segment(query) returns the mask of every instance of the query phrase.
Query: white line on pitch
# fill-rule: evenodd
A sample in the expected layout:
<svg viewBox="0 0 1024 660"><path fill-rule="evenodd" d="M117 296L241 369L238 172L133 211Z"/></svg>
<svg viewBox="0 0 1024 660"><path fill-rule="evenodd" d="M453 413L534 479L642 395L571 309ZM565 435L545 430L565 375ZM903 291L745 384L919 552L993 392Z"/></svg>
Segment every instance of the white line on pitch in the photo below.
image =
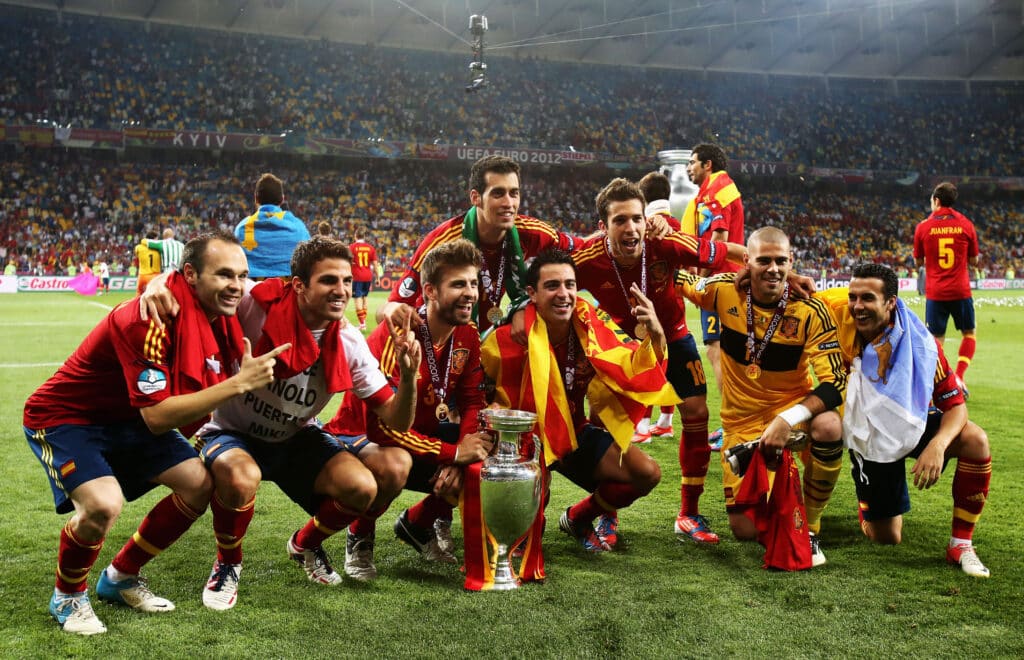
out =
<svg viewBox="0 0 1024 660"><path fill-rule="evenodd" d="M52 326L84 325L87 324L94 325L95 321L88 319L81 321L58 321L18 322L0 322L0 327L29 327Z"/></svg>
<svg viewBox="0 0 1024 660"><path fill-rule="evenodd" d="M53 367L61 366L63 362L59 363L0 363L0 368L6 369L9 368L30 368Z"/></svg>

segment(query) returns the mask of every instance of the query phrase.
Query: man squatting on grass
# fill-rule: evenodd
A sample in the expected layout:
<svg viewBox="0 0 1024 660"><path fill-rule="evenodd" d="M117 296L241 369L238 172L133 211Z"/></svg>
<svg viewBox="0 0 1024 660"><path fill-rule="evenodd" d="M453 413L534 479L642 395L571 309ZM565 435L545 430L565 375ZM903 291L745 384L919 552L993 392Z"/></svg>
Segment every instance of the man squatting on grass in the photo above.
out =
<svg viewBox="0 0 1024 660"><path fill-rule="evenodd" d="M587 497L564 511L558 525L588 552L610 551L617 541L617 530L609 528L602 539L593 527L594 519L624 508L650 492L660 482L661 472L656 462L636 447L630 448L633 430L650 405L673 404L679 401L664 375L663 363L667 352L665 334L651 302L634 282L630 292L635 301L631 314L645 329L643 342L632 341L608 316L577 296L576 268L569 254L554 249L542 251L527 268L526 288L530 301L525 310L526 347L514 340L512 324L500 326L485 338L480 352L484 370L495 386L495 402L503 407L538 412L537 426L546 464L589 493ZM584 410L584 397L588 398L592 414L600 418L603 428L589 422Z"/></svg>
<svg viewBox="0 0 1024 660"><path fill-rule="evenodd" d="M961 382L950 368L939 342L931 336L919 318L898 298L899 281L893 270L881 264L862 264L855 269L848 289L832 289L820 295L829 303L836 318L844 360L851 366L843 424L845 442L850 451L862 530L874 542L897 545L902 539L902 515L911 509L904 463L907 457L916 459L911 471L915 485L921 490L936 485L949 459L958 459L952 483L953 512L952 531L945 559L973 577L990 576L972 546L973 531L987 499L991 475L991 458L987 434L976 424L969 421ZM896 401L901 403L897 415L891 412Z"/></svg>
<svg viewBox="0 0 1024 660"><path fill-rule="evenodd" d="M438 244L425 255L420 267L425 302L416 315L426 322L413 328L423 354L417 388L415 422L407 432L394 428L357 398L348 396L325 429L342 437L365 433L368 440L401 453L404 461L413 463L405 488L429 494L418 503L402 512L393 526L399 539L415 548L426 561L456 562L450 531L453 509L461 491L465 466L485 459L493 445L490 434L479 429L479 412L485 405L478 329L471 321L472 309L479 299L478 282L481 251L465 239ZM370 580L378 575L373 560L376 520L389 505L378 495L378 503L350 526L346 548L345 573L357 580ZM368 345L393 384L399 376L392 336L381 325L368 336Z"/></svg>
<svg viewBox="0 0 1024 660"><path fill-rule="evenodd" d="M196 452L176 428L184 428L188 434L217 406L271 383L276 357L291 345L271 346L256 358L235 317L249 268L241 247L231 234L213 233L190 240L184 252L182 270L167 277L167 286L180 302L180 313L165 329L156 320L144 321L136 304L119 305L96 327L57 372L28 398L24 413L24 433L49 478L58 514L76 511L61 531L55 586L48 610L66 632L90 635L107 631L90 605L86 580L108 533L120 515L123 499L133 501L161 483L173 491L148 512L137 531L98 578L97 596L147 612L173 611L173 602L155 595L140 576L141 567L180 537L205 510L211 498L212 481Z"/></svg>
<svg viewBox="0 0 1024 660"><path fill-rule="evenodd" d="M246 336L260 350L286 336L294 348L280 355L273 383L223 404L199 433L200 455L214 477L212 507L218 554L202 597L206 607L223 611L236 605L243 539L253 516L256 492L262 479L276 482L285 494L313 516L286 544L287 554L303 568L311 582L337 586L343 580L334 570L321 544L373 506L376 497L387 503L400 492L411 464L401 449L381 448L362 439L341 443L321 428L315 419L334 393L346 391L365 401L369 409L396 429L408 430L415 411L415 379L420 365L420 348L409 328L385 327L392 340L399 378L394 392L358 330L343 318L352 287L351 254L345 243L331 237L317 236L296 246L291 262L292 279L286 284L276 277L249 286L239 308L239 321ZM380 484L361 460L371 465L381 460L375 472L382 476ZM145 297L166 296L167 292L150 287Z"/></svg>

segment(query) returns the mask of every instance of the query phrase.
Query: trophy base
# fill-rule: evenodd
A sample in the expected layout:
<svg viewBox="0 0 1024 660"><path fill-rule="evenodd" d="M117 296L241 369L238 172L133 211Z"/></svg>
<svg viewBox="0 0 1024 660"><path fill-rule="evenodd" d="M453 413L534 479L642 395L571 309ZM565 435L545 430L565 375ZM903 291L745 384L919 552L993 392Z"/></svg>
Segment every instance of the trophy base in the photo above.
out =
<svg viewBox="0 0 1024 660"><path fill-rule="evenodd" d="M498 591L508 591L519 588L519 580L512 571L512 569L507 558L503 562L499 562L498 567L495 571L495 579L494 586L489 590Z"/></svg>
<svg viewBox="0 0 1024 660"><path fill-rule="evenodd" d="M492 591L507 591L517 589L521 586L518 579L512 570L507 547L501 544L498 549L498 556L496 561L493 582Z"/></svg>

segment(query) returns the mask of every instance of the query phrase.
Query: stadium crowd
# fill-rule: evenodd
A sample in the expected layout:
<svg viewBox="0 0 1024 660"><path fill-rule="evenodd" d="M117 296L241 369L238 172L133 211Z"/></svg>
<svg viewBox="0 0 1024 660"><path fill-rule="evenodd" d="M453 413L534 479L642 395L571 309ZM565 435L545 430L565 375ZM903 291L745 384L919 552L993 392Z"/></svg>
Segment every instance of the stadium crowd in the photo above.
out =
<svg viewBox="0 0 1024 660"><path fill-rule="evenodd" d="M147 229L175 228L184 239L209 228L232 228L252 210L251 187L260 171L272 169L286 181L286 196L290 209L312 227L327 220L343 238L357 225L370 229L368 239L376 246L386 269L402 269L426 231L465 209L465 175L457 168L413 162L373 160L335 162L328 168L298 168L240 161L206 165L102 160L76 151L53 149L19 156L7 150L0 164L0 260L14 260L19 273L53 274L65 272L68 264L106 260L116 273L129 270L133 248ZM773 224L791 233L801 272L843 274L866 258L913 271L911 251L913 228L926 214L917 189L887 189L884 194L859 191L781 190L773 183L753 178L742 182L749 227ZM582 235L594 230L593 195L612 174L604 168L553 169L526 173L523 212L549 221L567 231ZM1024 265L1024 207L1019 200L986 197L965 202L964 211L977 223L983 244L980 268L987 277L1001 277L1010 265L1019 273Z"/></svg>
<svg viewBox="0 0 1024 660"><path fill-rule="evenodd" d="M728 145L733 158L781 161L804 166L916 171L932 174L1008 175L1017 164L1017 154L1004 148L1024 135L1024 115L1017 112L1024 90L1010 83L978 83L969 97L959 85L904 84L898 95L875 81L832 81L827 94L817 78L789 79L627 68L551 62L533 57L495 57L491 64L492 86L471 97L462 92L465 58L453 55L227 33L153 24L143 29L136 23L48 12L10 9L4 15L5 36L0 53L9 64L0 76L0 120L14 124L46 121L77 127L117 129L132 125L161 129L307 134L361 140L405 140L430 143L574 149L620 158L650 158L658 149L707 141ZM491 102L509 89L530 102L513 104Z"/></svg>

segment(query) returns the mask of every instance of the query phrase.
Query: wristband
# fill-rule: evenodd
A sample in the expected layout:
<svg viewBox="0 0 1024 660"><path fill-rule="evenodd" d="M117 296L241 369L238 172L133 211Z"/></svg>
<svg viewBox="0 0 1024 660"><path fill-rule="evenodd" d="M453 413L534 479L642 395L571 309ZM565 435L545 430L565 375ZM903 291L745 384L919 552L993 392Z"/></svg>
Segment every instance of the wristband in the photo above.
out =
<svg viewBox="0 0 1024 660"><path fill-rule="evenodd" d="M812 418L812 414L808 408L801 404L797 404L778 414L778 416L788 423L791 428Z"/></svg>

